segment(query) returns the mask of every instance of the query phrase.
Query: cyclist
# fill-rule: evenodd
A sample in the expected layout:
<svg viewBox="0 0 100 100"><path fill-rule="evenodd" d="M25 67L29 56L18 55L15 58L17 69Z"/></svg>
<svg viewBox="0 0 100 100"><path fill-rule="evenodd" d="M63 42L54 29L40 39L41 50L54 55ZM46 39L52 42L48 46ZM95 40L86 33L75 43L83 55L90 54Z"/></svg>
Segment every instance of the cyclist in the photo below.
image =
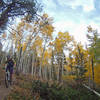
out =
<svg viewBox="0 0 100 100"><path fill-rule="evenodd" d="M6 64L7 64L6 68L6 72L9 71L10 73L10 83L12 83L12 76L13 72L14 62L10 56L7 56L7 59Z"/></svg>

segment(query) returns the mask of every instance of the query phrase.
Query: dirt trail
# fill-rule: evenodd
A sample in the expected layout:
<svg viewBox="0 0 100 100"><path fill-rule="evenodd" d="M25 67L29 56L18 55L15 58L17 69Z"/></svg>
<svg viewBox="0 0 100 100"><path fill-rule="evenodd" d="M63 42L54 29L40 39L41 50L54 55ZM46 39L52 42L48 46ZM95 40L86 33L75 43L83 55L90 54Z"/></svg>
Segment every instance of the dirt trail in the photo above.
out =
<svg viewBox="0 0 100 100"><path fill-rule="evenodd" d="M11 89L10 88L6 88L5 86L4 79L5 75L3 70L2 69L1 67L0 69L0 100L4 100L9 93L10 93Z"/></svg>

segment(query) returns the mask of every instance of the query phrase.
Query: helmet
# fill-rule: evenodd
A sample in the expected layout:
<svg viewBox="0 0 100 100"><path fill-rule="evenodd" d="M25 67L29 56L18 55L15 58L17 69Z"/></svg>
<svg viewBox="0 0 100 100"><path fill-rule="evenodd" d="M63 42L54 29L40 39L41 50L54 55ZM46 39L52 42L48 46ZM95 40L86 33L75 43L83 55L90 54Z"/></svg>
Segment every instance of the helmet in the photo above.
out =
<svg viewBox="0 0 100 100"><path fill-rule="evenodd" d="M7 59L10 59L11 58L10 55L7 55Z"/></svg>

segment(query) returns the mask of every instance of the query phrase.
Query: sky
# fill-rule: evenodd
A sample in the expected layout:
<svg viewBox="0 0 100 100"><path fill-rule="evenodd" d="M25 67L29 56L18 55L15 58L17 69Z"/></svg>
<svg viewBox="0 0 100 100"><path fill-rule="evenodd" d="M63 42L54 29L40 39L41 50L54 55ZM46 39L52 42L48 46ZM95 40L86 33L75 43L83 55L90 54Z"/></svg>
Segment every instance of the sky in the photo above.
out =
<svg viewBox="0 0 100 100"><path fill-rule="evenodd" d="M54 20L53 26L55 27L55 31L54 34L56 35L57 32L60 31L64 32L67 31L76 38L74 39L77 40L79 42L81 41L82 44L85 44L87 41L86 35L87 33L87 28L90 24L94 29L97 29L99 33L100 31L100 5L99 7L100 3L100 0L39 0L39 1L43 6L43 12L48 14L51 18L52 16Z"/></svg>

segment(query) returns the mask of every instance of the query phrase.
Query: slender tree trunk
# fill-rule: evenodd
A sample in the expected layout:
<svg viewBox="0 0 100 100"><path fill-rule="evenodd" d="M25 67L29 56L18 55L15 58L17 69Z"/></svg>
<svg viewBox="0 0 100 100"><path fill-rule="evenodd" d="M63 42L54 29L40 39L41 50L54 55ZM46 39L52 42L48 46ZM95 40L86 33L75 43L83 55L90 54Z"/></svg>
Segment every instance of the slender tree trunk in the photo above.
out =
<svg viewBox="0 0 100 100"><path fill-rule="evenodd" d="M48 80L47 75L47 65L45 68L45 79Z"/></svg>
<svg viewBox="0 0 100 100"><path fill-rule="evenodd" d="M40 64L39 73L39 77L43 78L42 77L42 64L44 55L45 49L45 45L43 49L42 58Z"/></svg>
<svg viewBox="0 0 100 100"><path fill-rule="evenodd" d="M48 67L49 71L49 79L52 80L52 71L50 67L51 66L48 66L49 68Z"/></svg>
<svg viewBox="0 0 100 100"><path fill-rule="evenodd" d="M59 82L62 82L62 66L63 68L62 63L62 57L60 62L59 66L60 64L59 69Z"/></svg>
<svg viewBox="0 0 100 100"><path fill-rule="evenodd" d="M20 61L22 52L22 48L21 46L18 56L18 60L16 66L16 74L18 75L19 74L20 66Z"/></svg>
<svg viewBox="0 0 100 100"><path fill-rule="evenodd" d="M91 68L90 67L90 62L89 65L89 88L90 86L90 82L91 78L90 73Z"/></svg>
<svg viewBox="0 0 100 100"><path fill-rule="evenodd" d="M52 49L52 66L51 64L52 72L52 78L53 80L57 80L56 75L55 67L53 61L54 63L54 54Z"/></svg>
<svg viewBox="0 0 100 100"><path fill-rule="evenodd" d="M34 71L34 54L33 52L32 59L32 69L31 74L33 77Z"/></svg>
<svg viewBox="0 0 100 100"><path fill-rule="evenodd" d="M92 57L91 61L92 67L92 74L93 86L93 90L95 88L94 79L94 62Z"/></svg>

